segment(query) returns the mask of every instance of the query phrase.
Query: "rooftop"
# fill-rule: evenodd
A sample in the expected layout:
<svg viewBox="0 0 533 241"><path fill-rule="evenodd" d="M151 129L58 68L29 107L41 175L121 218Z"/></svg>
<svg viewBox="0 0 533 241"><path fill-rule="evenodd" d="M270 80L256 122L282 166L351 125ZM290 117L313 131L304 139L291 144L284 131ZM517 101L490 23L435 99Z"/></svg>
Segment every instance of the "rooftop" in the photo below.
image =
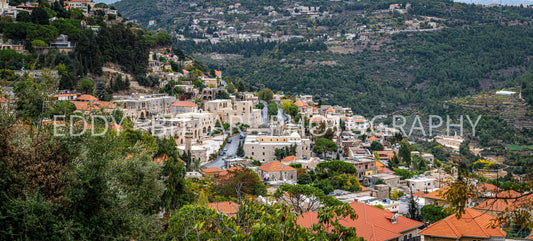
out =
<svg viewBox="0 0 533 241"><path fill-rule="evenodd" d="M460 219L457 218L456 214L451 215L446 218L431 225L419 233L426 236L432 236L456 238L467 237L471 238L476 237L486 238L495 237L506 237L506 232L498 228L491 228L491 221L496 217L480 211L475 210L471 208L467 208Z"/></svg>

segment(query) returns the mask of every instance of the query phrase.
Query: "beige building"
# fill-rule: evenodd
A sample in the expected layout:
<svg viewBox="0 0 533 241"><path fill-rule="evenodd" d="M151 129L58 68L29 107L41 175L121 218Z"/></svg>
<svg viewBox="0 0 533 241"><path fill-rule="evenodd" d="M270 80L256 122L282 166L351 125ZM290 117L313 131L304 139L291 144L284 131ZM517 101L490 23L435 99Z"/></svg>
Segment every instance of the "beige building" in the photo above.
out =
<svg viewBox="0 0 533 241"><path fill-rule="evenodd" d="M261 124L263 119L262 116L262 110L254 108L255 104L251 101L235 101L234 104L234 114L231 118L231 123L239 123L246 124L253 128L257 128Z"/></svg>
<svg viewBox="0 0 533 241"><path fill-rule="evenodd" d="M217 100L207 101L204 104L204 110L211 113L216 114L221 121L224 122L229 122L229 118L233 111L232 106L231 100L227 99L221 99Z"/></svg>
<svg viewBox="0 0 533 241"><path fill-rule="evenodd" d="M134 119L143 118L148 118L152 116L163 115L169 114L171 110L170 106L177 100L174 96L169 96L165 94L156 94L152 95L141 95L119 96L114 96L114 102L119 103L118 106L124 113L125 116L130 117Z"/></svg>
<svg viewBox="0 0 533 241"><path fill-rule="evenodd" d="M292 145L297 145L295 157L302 159L306 159L311 157L311 139L302 139L298 133L293 133L288 136L266 136L248 135L245 140L244 145L245 155L251 157L256 160L263 162L268 162L272 161L276 159L275 153L275 149L280 148L289 147Z"/></svg>
<svg viewBox="0 0 533 241"><path fill-rule="evenodd" d="M209 113L184 113L176 115L174 118L164 119L166 118L155 120L153 124L149 123L143 126L138 126L141 130L146 129L151 129L156 136L164 136L166 137L171 136L175 139L177 144L181 145L185 144L185 132L190 130L193 143L201 141L205 137L215 128L216 115Z"/></svg>

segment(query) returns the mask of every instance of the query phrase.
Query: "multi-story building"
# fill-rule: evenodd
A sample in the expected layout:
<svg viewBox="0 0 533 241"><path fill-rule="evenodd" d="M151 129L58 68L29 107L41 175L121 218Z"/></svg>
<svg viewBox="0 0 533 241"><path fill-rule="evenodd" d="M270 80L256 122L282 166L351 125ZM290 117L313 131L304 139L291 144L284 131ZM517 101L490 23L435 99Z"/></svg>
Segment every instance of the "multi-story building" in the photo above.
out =
<svg viewBox="0 0 533 241"><path fill-rule="evenodd" d="M115 103L121 103L117 106L123 111L125 116L131 117L134 119L141 118L145 118L153 116L169 114L171 109L170 107L176 100L175 96L170 96L163 94L155 94L153 95L142 95L120 96L114 96Z"/></svg>
<svg viewBox="0 0 533 241"><path fill-rule="evenodd" d="M354 160L346 161L347 162L352 164L356 167L357 171L357 176L359 180L361 180L365 177L363 176L372 175L376 173L377 173L377 169L376 160L375 160L371 158L358 158Z"/></svg>
<svg viewBox="0 0 533 241"><path fill-rule="evenodd" d="M276 159L275 150L279 148L289 147L292 145L297 145L295 157L299 158L304 159L310 158L311 154L311 139L302 139L299 134L295 132L287 136L266 136L248 135L245 140L243 147L245 151L245 155L248 156L253 157L253 159L258 160L262 162L268 162L272 161Z"/></svg>
<svg viewBox="0 0 533 241"><path fill-rule="evenodd" d="M218 99L220 100L216 100L206 101L204 104L204 110L208 112L216 114L221 121L224 122L229 122L230 115L231 115L233 111L232 106L231 100L227 99Z"/></svg>
<svg viewBox="0 0 533 241"><path fill-rule="evenodd" d="M408 179L406 179L407 187L413 191L413 192L422 191L428 192L433 191L434 188L435 190L435 180L436 179L422 176L415 176L415 177Z"/></svg>
<svg viewBox="0 0 533 241"><path fill-rule="evenodd" d="M230 123L239 123L246 124L253 128L257 127L263 123L262 110L254 108L255 104L251 101L235 101L234 104L234 114L231 118Z"/></svg>

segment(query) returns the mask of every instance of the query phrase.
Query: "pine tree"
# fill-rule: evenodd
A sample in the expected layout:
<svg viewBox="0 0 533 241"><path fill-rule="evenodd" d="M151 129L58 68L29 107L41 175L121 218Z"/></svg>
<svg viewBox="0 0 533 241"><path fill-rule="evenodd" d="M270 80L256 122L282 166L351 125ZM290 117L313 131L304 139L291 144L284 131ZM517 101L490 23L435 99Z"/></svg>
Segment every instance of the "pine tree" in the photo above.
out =
<svg viewBox="0 0 533 241"><path fill-rule="evenodd" d="M241 142L239 142L239 143L236 155L239 157L243 157L245 156L245 152L243 148L243 146Z"/></svg>

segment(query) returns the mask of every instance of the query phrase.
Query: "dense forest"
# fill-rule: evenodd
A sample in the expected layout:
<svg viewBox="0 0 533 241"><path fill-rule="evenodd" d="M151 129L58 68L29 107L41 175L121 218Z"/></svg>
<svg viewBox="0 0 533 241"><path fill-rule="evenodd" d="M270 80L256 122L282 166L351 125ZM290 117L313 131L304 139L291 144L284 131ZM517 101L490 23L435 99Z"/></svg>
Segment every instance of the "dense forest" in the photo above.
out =
<svg viewBox="0 0 533 241"><path fill-rule="evenodd" d="M340 54L332 53L320 47L305 49L291 47L292 41L278 44L275 49L260 56L238 59L231 62L218 61L200 57L214 68L221 68L233 78L241 79L260 88L264 85L274 90L280 90L292 94L312 94L326 99L333 104L348 105L359 114L373 114L391 111L408 104L423 104L438 100L443 100L457 96L463 96L485 90L496 88L530 68L530 54L533 48L532 29L528 27L518 26L489 25L460 29L446 29L430 33L402 34L393 35L394 42L385 49L376 51L365 51L353 54ZM248 71L255 68L259 71Z"/></svg>

